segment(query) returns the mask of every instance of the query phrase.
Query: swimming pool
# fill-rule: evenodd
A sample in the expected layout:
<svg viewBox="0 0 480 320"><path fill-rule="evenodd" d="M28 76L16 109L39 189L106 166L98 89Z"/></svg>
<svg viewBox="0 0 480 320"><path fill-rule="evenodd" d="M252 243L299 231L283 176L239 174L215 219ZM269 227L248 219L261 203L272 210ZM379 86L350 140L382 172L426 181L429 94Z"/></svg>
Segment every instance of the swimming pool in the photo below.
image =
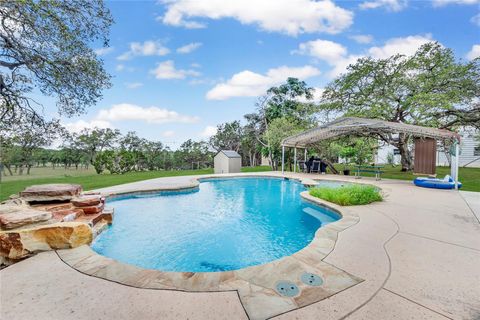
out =
<svg viewBox="0 0 480 320"><path fill-rule="evenodd" d="M116 209L115 223L97 237L92 246L97 253L127 263L150 269L169 271L210 272L233 270L265 263L293 254L309 244L318 228L341 218L337 213L302 200L299 193L307 189L302 184L294 180L274 178L231 178L202 180L197 190L170 192L161 192L157 194L121 196L108 201L108 205Z"/></svg>

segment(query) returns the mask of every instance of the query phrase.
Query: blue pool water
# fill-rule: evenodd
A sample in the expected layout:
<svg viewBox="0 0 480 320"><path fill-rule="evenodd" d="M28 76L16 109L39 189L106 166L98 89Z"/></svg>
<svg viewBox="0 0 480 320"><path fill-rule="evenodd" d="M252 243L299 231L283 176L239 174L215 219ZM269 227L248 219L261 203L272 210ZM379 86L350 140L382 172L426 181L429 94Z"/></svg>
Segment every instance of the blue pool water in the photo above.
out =
<svg viewBox="0 0 480 320"><path fill-rule="evenodd" d="M316 206L301 199L300 192L306 190L302 184L291 180L271 178L234 178L206 180L200 183L199 190L136 196L130 195L108 201L108 205L115 207L115 219L113 224L96 239L92 246L95 251L105 256L140 267L165 271L181 271L204 272L232 270L268 262L292 254L306 246L313 238L316 230L321 226L339 219L339 215L322 207Z"/></svg>

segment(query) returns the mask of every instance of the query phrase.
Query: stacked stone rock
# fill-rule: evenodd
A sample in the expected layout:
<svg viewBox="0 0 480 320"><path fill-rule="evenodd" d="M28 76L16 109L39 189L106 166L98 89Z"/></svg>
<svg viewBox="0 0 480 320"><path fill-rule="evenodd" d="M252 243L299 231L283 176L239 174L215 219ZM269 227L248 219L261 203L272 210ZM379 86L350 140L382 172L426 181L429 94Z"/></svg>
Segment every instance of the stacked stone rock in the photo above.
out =
<svg viewBox="0 0 480 320"><path fill-rule="evenodd" d="M16 261L37 252L47 250L73 248L85 244L90 244L94 237L112 223L113 217L113 210L105 209L105 199L99 194L82 194L82 189L80 185L66 184L50 184L48 185L39 185L28 187L18 195L0 205L0 263Z"/></svg>
<svg viewBox="0 0 480 320"><path fill-rule="evenodd" d="M83 195L75 197L71 200L71 204L76 208L82 210L84 214L95 214L103 211L105 206L105 198L98 194L91 194L89 195Z"/></svg>

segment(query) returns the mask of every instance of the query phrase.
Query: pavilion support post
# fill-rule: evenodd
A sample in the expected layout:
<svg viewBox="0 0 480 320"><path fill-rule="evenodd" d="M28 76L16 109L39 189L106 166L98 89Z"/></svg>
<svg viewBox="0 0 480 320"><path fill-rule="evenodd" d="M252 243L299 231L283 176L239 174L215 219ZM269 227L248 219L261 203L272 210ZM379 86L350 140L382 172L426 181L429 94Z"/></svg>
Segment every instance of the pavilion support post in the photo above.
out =
<svg viewBox="0 0 480 320"><path fill-rule="evenodd" d="M455 181L455 190L458 190L459 172L459 144L457 141L455 144Z"/></svg>
<svg viewBox="0 0 480 320"><path fill-rule="evenodd" d="M294 151L294 173L296 173L297 161L297 149L295 146Z"/></svg>
<svg viewBox="0 0 480 320"><path fill-rule="evenodd" d="M285 150L285 146L282 145L282 160L281 158L282 164L282 175L284 172L284 164Z"/></svg>
<svg viewBox="0 0 480 320"><path fill-rule="evenodd" d="M305 148L304 151L304 161L307 161L307 148Z"/></svg>

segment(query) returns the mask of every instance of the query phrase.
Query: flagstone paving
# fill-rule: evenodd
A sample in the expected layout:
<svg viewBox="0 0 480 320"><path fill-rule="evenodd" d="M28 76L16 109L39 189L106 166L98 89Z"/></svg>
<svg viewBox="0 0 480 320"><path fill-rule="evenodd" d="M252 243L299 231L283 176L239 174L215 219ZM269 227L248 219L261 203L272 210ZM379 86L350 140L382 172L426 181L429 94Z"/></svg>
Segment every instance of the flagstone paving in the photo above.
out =
<svg viewBox="0 0 480 320"><path fill-rule="evenodd" d="M0 318L11 319L203 319L259 319L273 317L280 319L474 319L480 317L480 226L478 222L480 194L417 188L406 181L386 180L376 181L369 179L354 180L348 177L330 175L326 176L288 173L289 177L301 179L303 183L312 184L312 179L344 180L378 185L385 194L385 201L365 206L338 208L345 216L342 220L318 230L314 241L304 249L267 267L258 266L212 276L198 273L186 277L178 273L163 273L153 270L144 270L97 255L87 246L69 250L42 253L0 271ZM149 180L97 190L106 195L139 191L193 187L198 183L194 177L176 177ZM281 277L299 284L300 292L295 298L280 298L272 288ZM297 281L303 271L320 274L327 279L323 290L308 288ZM281 173L268 173L279 177Z"/></svg>

